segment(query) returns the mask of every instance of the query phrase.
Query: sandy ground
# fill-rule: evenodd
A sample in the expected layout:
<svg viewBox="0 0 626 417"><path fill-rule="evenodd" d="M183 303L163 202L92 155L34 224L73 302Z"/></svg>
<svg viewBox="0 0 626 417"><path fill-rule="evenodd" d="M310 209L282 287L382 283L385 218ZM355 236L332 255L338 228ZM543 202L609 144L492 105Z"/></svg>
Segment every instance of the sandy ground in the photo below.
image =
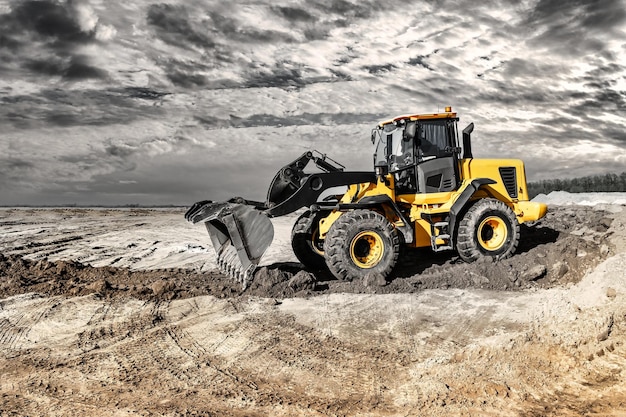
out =
<svg viewBox="0 0 626 417"><path fill-rule="evenodd" d="M181 210L0 209L0 415L105 416L149 415L274 416L626 416L626 212L621 205L597 205L593 207L552 206L548 217L529 228L524 228L519 254L503 262L459 263L454 253L432 255L427 251L409 251L390 282L336 282L322 272L304 271L292 255L288 240L293 217L280 218L275 224L277 237L251 287L244 292L213 270L212 251L204 228L184 223Z"/></svg>

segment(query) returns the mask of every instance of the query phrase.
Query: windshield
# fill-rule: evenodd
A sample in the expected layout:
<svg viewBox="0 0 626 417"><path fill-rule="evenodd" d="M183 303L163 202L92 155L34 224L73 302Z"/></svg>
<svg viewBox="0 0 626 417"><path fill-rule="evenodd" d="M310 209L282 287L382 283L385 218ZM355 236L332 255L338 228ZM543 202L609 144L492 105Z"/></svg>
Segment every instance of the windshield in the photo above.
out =
<svg viewBox="0 0 626 417"><path fill-rule="evenodd" d="M385 165L389 167L390 172L397 171L414 164L414 154L413 141L405 137L404 131L404 127L397 127L393 125L386 125L384 128L377 131L378 139L374 161L376 166Z"/></svg>
<svg viewBox="0 0 626 417"><path fill-rule="evenodd" d="M414 160L413 155L413 141L404 137L404 129L397 129L392 136L391 156L390 160L391 162L390 171L396 171L412 165Z"/></svg>

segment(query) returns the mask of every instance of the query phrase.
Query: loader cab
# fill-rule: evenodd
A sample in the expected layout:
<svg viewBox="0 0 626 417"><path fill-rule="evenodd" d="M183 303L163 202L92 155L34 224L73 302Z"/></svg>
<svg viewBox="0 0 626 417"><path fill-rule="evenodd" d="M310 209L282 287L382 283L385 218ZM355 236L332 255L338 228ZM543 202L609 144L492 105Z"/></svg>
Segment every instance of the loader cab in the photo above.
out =
<svg viewBox="0 0 626 417"><path fill-rule="evenodd" d="M446 192L456 190L460 183L458 164L460 149L458 145L457 124L458 120L455 113L448 112L440 114L404 116L379 124L372 134L372 139L376 146L374 157L374 165L378 172L385 171L393 175L396 195L408 194Z"/></svg>

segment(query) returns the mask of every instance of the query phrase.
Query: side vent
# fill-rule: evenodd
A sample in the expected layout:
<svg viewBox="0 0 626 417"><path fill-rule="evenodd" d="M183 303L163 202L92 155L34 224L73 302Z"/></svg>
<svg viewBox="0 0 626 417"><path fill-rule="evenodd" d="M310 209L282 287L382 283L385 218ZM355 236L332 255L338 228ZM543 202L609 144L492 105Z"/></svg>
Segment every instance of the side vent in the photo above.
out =
<svg viewBox="0 0 626 417"><path fill-rule="evenodd" d="M452 179L447 179L443 181L442 187L442 191L445 191L454 189L454 180Z"/></svg>
<svg viewBox="0 0 626 417"><path fill-rule="evenodd" d="M499 170L502 181L508 193L511 198L517 198L518 196L517 180L516 169L515 167L500 167Z"/></svg>
<svg viewBox="0 0 626 417"><path fill-rule="evenodd" d="M426 186L434 188L439 189L441 185L442 175L443 174L438 174L430 176L426 180Z"/></svg>

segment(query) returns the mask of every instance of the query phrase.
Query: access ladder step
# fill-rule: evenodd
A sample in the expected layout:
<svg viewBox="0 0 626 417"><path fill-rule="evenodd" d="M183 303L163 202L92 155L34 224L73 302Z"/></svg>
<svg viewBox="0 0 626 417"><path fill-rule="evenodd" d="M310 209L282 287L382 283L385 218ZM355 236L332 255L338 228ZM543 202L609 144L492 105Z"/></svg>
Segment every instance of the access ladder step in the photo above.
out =
<svg viewBox="0 0 626 417"><path fill-rule="evenodd" d="M450 241L451 235L447 232L441 232L448 229L449 222L445 221L441 221L439 222L431 223L431 246L433 251L437 252L454 249L453 248ZM442 240L446 243L440 244L436 241ZM439 234L437 233L439 230Z"/></svg>

